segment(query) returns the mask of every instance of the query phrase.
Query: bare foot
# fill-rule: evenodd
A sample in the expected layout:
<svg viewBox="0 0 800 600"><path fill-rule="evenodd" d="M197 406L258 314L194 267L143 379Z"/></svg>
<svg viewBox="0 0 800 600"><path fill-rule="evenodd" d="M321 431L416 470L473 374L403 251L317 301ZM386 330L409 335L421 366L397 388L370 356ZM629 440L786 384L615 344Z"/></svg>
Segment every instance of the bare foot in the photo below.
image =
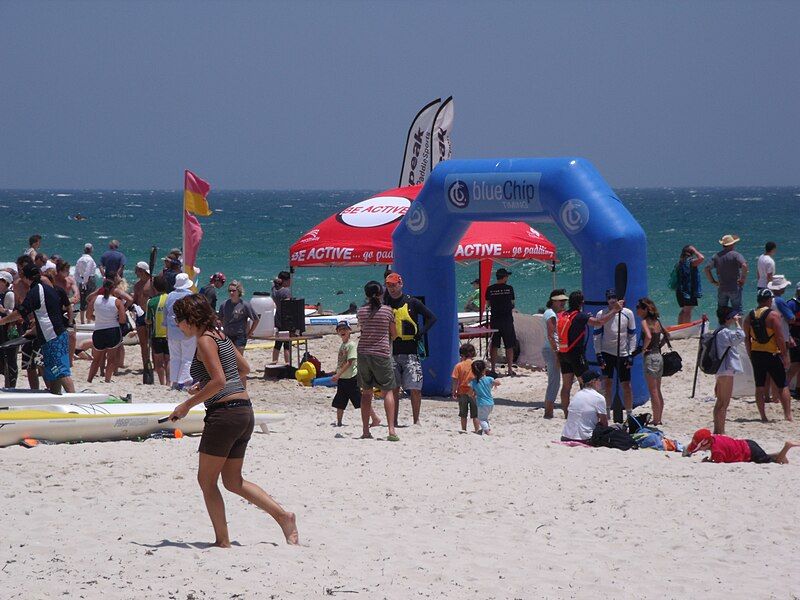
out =
<svg viewBox="0 0 800 600"><path fill-rule="evenodd" d="M213 544L214 547L222 548L224 549L228 549L232 547L230 541L215 541Z"/></svg>
<svg viewBox="0 0 800 600"><path fill-rule="evenodd" d="M370 428L380 426L382 422L379 420L372 420L370 424Z"/></svg>
<svg viewBox="0 0 800 600"><path fill-rule="evenodd" d="M358 439L373 439L373 436L369 433L365 434L364 434Z"/></svg>
<svg viewBox="0 0 800 600"><path fill-rule="evenodd" d="M287 544L292 545L299 545L299 535L296 523L296 515L288 511L283 518L277 521L285 536Z"/></svg>

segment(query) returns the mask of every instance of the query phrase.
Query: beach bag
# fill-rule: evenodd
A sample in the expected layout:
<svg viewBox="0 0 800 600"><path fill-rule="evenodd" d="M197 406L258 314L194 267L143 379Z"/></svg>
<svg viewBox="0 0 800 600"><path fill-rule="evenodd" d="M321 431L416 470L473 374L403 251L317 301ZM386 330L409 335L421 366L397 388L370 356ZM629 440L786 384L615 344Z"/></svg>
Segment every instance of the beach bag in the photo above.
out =
<svg viewBox="0 0 800 600"><path fill-rule="evenodd" d="M676 290L678 286L678 265L676 264L671 272L669 276L668 283L668 287L672 290Z"/></svg>
<svg viewBox="0 0 800 600"><path fill-rule="evenodd" d="M571 327L574 320L581 312L577 310L572 311L564 311L557 315L557 328L559 340L559 353L565 353L570 352L586 334L586 329L582 330L580 334L572 340L568 339Z"/></svg>
<svg viewBox="0 0 800 600"><path fill-rule="evenodd" d="M722 330L722 327L716 329L713 333L704 334L702 339L701 346L700 369L703 373L714 375L718 372L720 367L731 348L729 345L721 357L718 354L716 339L717 334Z"/></svg>
<svg viewBox="0 0 800 600"><path fill-rule="evenodd" d="M636 442L628 433L615 427L605 426L598 423L595 427L589 444L595 447L605 447L623 450L638 449Z"/></svg>
<svg viewBox="0 0 800 600"><path fill-rule="evenodd" d="M767 344L773 336L768 333L766 325L766 320L768 315L771 311L771 307L767 309L763 311L760 317L755 317L755 310L751 310L749 314L750 325L753 338L760 344Z"/></svg>
<svg viewBox="0 0 800 600"><path fill-rule="evenodd" d="M659 320L659 324L661 325L662 333L665 337L669 351L662 354L663 364L663 377L669 377L682 370L682 359L679 353L672 348L669 339L669 334Z"/></svg>
<svg viewBox="0 0 800 600"><path fill-rule="evenodd" d="M651 413L645 413L637 415L632 414L628 415L626 426L629 434L633 435L639 430L647 426L651 418Z"/></svg>

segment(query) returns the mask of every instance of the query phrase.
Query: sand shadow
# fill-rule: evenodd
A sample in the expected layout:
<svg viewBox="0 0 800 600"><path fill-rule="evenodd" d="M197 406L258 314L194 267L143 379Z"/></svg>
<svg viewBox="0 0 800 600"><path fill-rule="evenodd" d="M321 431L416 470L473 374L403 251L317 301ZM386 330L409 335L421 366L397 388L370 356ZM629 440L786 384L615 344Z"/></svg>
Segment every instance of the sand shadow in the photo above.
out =
<svg viewBox="0 0 800 600"><path fill-rule="evenodd" d="M524 408L544 409L545 405L544 401L539 401L527 402L511 400L506 398L496 398L494 400L495 405ZM424 396L423 401L430 401L453 404L457 409L457 402L449 397L430 397ZM556 407L561 406L557 402Z"/></svg>
<svg viewBox="0 0 800 600"><path fill-rule="evenodd" d="M158 543L150 544L133 541L129 543L142 547L154 549L170 547L189 549L202 549L215 548L214 544L209 542L186 542L163 539ZM241 547L240 543L235 541L231 542L232 546Z"/></svg>

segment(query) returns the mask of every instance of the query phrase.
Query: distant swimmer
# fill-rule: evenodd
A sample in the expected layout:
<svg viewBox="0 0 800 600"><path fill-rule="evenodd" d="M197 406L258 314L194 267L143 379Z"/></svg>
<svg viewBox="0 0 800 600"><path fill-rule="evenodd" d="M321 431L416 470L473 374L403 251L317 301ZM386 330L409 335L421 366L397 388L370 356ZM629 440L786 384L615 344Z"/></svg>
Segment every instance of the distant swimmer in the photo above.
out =
<svg viewBox="0 0 800 600"><path fill-rule="evenodd" d="M79 221L84 221L88 218L79 213L77 213L71 217L72 220Z"/></svg>

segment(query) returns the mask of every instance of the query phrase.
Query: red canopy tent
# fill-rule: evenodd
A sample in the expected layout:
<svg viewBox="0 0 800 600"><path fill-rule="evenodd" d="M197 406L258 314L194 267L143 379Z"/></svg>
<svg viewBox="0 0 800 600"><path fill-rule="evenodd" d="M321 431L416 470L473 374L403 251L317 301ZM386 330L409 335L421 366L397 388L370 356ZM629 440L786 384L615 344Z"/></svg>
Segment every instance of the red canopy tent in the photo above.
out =
<svg viewBox="0 0 800 600"><path fill-rule="evenodd" d="M351 266L393 263L392 233L421 189L420 185L388 190L348 207L328 218L299 238L290 248L290 266ZM553 261L555 257L555 245L525 222L473 222L463 237L455 253L455 260L462 262L489 259Z"/></svg>
<svg viewBox="0 0 800 600"><path fill-rule="evenodd" d="M391 264L393 260L392 234L423 186L417 185L387 190L348 207L326 219L298 239L290 248L290 267L359 266L379 264ZM556 245L525 222L473 222L463 237L455 253L455 260L461 262L480 261L481 305L482 310L485 289L489 283L492 260L530 260L555 262Z"/></svg>

